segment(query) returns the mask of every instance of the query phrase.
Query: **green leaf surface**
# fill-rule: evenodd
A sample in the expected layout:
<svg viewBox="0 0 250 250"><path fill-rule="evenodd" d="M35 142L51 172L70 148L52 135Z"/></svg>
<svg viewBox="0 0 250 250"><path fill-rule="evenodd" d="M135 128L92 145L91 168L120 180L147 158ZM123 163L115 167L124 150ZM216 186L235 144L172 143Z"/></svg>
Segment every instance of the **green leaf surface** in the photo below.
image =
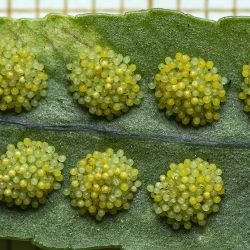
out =
<svg viewBox="0 0 250 250"><path fill-rule="evenodd" d="M243 106L237 97L242 80L241 69L243 64L249 62L250 42L250 18L225 18L216 23L194 18L190 16L170 11L160 10L140 11L123 16L101 15L87 15L74 18L65 16L51 15L44 19L32 20L22 20L0 19L0 35L13 35L20 38L33 48L40 62L44 64L49 78L49 96L41 101L39 107L28 113L1 113L0 118L0 152L4 153L8 143L15 143L27 136L35 140L44 140L55 146L58 152L67 156L63 188L69 184L69 169L84 155L95 150L104 151L108 146L117 149L123 149L128 157L133 159L140 172L142 186L136 196L129 211L106 217L101 223L88 216L80 217L77 211L72 209L68 200L62 195L62 190L52 193L45 205L36 210L21 211L17 209L9 209L0 204L0 238L31 240L37 245L47 248L60 249L90 249L111 247L129 250L200 249L250 249L250 219L250 123L249 116L243 112ZM228 89L227 100L221 111L222 117L219 122L202 128L184 127L165 117L164 113L157 110L154 96L147 86L157 71L157 66L167 56L174 56L176 51L214 61L221 74L229 79L231 83ZM109 46L119 53L130 56L132 61L137 64L139 72L142 76L141 84L146 95L140 107L132 108L127 114L110 122L90 115L73 101L67 90L66 64L77 58L79 50L84 43L98 43ZM223 169L226 190L219 213L209 217L207 226L203 228L195 227L188 231L181 230L175 233L164 220L155 215L151 209L152 203L145 187L157 181L160 174L164 173L171 162L180 162L187 158L194 158L198 156L215 163Z"/></svg>

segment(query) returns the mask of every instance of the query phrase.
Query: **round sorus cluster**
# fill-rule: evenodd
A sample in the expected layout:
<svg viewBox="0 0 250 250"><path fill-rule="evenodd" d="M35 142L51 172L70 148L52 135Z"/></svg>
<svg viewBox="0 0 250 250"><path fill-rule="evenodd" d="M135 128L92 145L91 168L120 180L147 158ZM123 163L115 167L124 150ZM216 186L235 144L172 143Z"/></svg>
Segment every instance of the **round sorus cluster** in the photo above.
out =
<svg viewBox="0 0 250 250"><path fill-rule="evenodd" d="M208 123L211 123L220 119L220 115L219 110L221 105L226 99L226 92L223 85L227 83L227 79L219 75L212 61L206 61L200 58L191 58L187 55L177 53L174 59L166 56L165 62L158 65L160 72L155 75L155 81L149 84L149 88L155 89L155 94L158 104L158 108L166 111L166 116L175 116L177 121L181 122L184 125L192 124L194 126L202 126Z"/></svg>
<svg viewBox="0 0 250 250"><path fill-rule="evenodd" d="M133 160L127 158L124 154L123 150L119 150L115 154L113 149L109 148L104 152L100 152L96 151L91 154L89 154L84 158L77 162L77 166L71 169L70 188L65 190L63 193L71 198L71 205L79 209L80 214L84 214L87 212L96 217L97 220L101 220L105 215L106 213L115 214L118 210L130 208L130 203L134 195L141 183L137 178L139 173L137 169L133 167Z"/></svg>
<svg viewBox="0 0 250 250"><path fill-rule="evenodd" d="M143 94L140 87L137 83L141 78L140 74L135 74L136 66L135 64L129 64L130 60L128 56L123 57L121 54L117 54L112 50L108 48L103 48L100 46L88 47L86 46L80 54L80 58L72 63L67 65L68 70L71 72L68 77L69 81L69 91L73 93L73 98L78 101L79 104L88 108L90 113L99 116L103 116L110 120L128 111L130 107L140 104Z"/></svg>
<svg viewBox="0 0 250 250"><path fill-rule="evenodd" d="M250 112L250 64L246 64L248 65L243 65L242 74L243 78L244 76L244 81L241 86L241 90L242 90L239 94L239 99L243 101L244 103L244 111L246 112Z"/></svg>
<svg viewBox="0 0 250 250"><path fill-rule="evenodd" d="M35 59L35 55L31 53L29 49L19 40L9 39L5 40L3 38L0 42L0 111L13 110L19 114L23 109L29 112L32 108L37 106L39 100L47 95L47 76L44 71L44 66Z"/></svg>
<svg viewBox="0 0 250 250"><path fill-rule="evenodd" d="M12 144L7 145L7 152L0 157L0 201L5 202L9 207L14 205L19 206L24 209L30 206L34 208L38 207L40 203L45 203L47 195L54 189L60 189L61 185L60 183L63 179L62 170L64 166L63 162L66 160L66 156L57 154L54 147L45 142L37 141L33 141L26 137L22 142L18 142L16 147Z"/></svg>
<svg viewBox="0 0 250 250"><path fill-rule="evenodd" d="M178 164L170 163L170 168L165 175L160 175L160 181L154 185L150 185L146 188L150 192L154 202L153 208L155 213L168 218L167 222L175 229L179 229L182 224L185 229L190 229L193 223L198 223L201 227L205 225L208 214L219 211L219 204L221 201L221 197L224 193L223 181L221 176L222 172L221 169L217 168L215 164L211 164L205 161L200 158L196 158L195 160L186 159L183 163Z"/></svg>

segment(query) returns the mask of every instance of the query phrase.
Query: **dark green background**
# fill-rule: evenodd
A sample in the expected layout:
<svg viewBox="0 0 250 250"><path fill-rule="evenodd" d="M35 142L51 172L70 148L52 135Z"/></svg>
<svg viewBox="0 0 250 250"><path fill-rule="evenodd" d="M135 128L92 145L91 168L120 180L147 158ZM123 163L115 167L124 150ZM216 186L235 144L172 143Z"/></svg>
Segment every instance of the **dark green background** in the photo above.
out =
<svg viewBox="0 0 250 250"><path fill-rule="evenodd" d="M40 248L34 246L29 242L16 241L12 241L0 240L0 249L3 250L40 250Z"/></svg>
<svg viewBox="0 0 250 250"><path fill-rule="evenodd" d="M0 240L0 250L42 250L41 248L34 246L29 242L23 241L14 241ZM111 249L102 249L105 250L120 250L120 248L113 248ZM94 249L92 250L96 250L98 249Z"/></svg>

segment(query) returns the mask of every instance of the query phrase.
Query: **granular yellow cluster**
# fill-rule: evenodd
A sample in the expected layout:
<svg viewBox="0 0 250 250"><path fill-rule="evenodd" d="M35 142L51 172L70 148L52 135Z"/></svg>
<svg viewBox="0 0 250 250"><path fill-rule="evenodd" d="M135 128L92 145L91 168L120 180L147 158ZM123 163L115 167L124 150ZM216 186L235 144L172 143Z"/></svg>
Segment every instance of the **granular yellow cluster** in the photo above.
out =
<svg viewBox="0 0 250 250"><path fill-rule="evenodd" d="M64 155L58 155L55 151L54 147L45 142L37 141L32 141L28 138L25 138L22 142L18 142L16 147L12 144L7 145L7 152L0 157L0 201L4 202L9 206L17 205L24 209L30 206L34 208L38 207L40 203L45 203L48 193L55 189L60 189L61 185L60 183L63 179L62 172L61 172L64 166L63 162L67 159Z"/></svg>
<svg viewBox="0 0 250 250"><path fill-rule="evenodd" d="M47 95L47 76L44 71L44 66L37 61L34 56L27 47L23 45L21 41L17 40L9 39L1 39L0 42L0 111L13 110L19 114L23 109L29 112L32 108L37 106L39 100Z"/></svg>
<svg viewBox="0 0 250 250"><path fill-rule="evenodd" d="M250 64L246 64L248 65L243 65L242 74L243 78L244 76L244 81L241 86L241 90L242 90L239 94L239 99L243 101L244 103L244 111L246 112L250 112Z"/></svg>
<svg viewBox="0 0 250 250"><path fill-rule="evenodd" d="M166 116L175 116L177 121L181 122L184 126L191 123L194 126L202 126L208 123L211 123L220 119L220 114L219 112L220 106L226 99L226 93L223 85L227 83L227 79L219 75L212 61L206 61L200 58L191 58L187 55L177 53L174 59L170 57L165 58L165 64L162 63L158 65L160 72L155 75L155 82L149 83L149 88L155 89L155 94L158 104L158 108L163 110L166 109Z"/></svg>
<svg viewBox="0 0 250 250"><path fill-rule="evenodd" d="M71 196L71 205L79 209L81 215L87 212L96 217L97 220L101 220L105 215L106 213L115 214L118 210L130 208L130 203L134 195L141 183L138 179L138 170L132 167L133 165L133 160L127 158L124 154L123 150L119 150L115 154L113 149L109 148L104 152L100 152L96 151L91 154L89 154L84 158L78 162L76 167L72 168L70 172L71 176L70 182L71 180L70 188L65 190L63 194Z"/></svg>
<svg viewBox="0 0 250 250"><path fill-rule="evenodd" d="M103 116L110 120L128 111L131 106L139 105L143 97L143 93L137 83L141 78L140 74L135 74L136 66L135 64L129 64L130 60L129 56L124 57L120 54L115 53L113 50L99 46L89 47L85 46L84 50L80 54L80 59L75 61L71 64L67 65L68 70L72 72L68 76L70 82L69 87L69 91L73 93L73 98L78 101L79 104L88 108L90 113L99 116Z"/></svg>
<svg viewBox="0 0 250 250"><path fill-rule="evenodd" d="M205 161L200 158L196 158L195 160L186 159L183 163L178 164L170 163L170 168L165 175L160 175L160 181L155 184L155 186L151 185L147 187L148 191L150 192L154 202L153 208L156 214L168 217L168 222L174 229L178 230L182 224L185 229L190 229L193 223L198 223L201 227L205 225L208 214L219 211L219 204L221 201L221 197L224 193L223 182L221 175L222 173L221 169L217 168L215 164L211 164Z"/></svg>

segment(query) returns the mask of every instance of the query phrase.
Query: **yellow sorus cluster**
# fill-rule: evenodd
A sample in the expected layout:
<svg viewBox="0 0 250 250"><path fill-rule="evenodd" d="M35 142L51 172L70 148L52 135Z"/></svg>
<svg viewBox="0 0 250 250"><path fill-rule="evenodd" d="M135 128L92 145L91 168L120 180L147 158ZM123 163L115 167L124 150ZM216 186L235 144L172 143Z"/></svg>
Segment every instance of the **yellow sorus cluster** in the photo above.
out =
<svg viewBox="0 0 250 250"><path fill-rule="evenodd" d="M123 57L120 53L119 55L112 50L98 45L93 47L88 47L86 46L80 54L80 58L72 63L67 65L68 70L71 72L68 77L70 83L69 86L69 91L73 93L73 98L78 101L79 104L88 108L90 113L99 116L103 116L110 120L128 111L130 107L140 104L143 94L140 87L137 83L141 78L140 74L135 74L136 66L135 64L129 64L130 60L128 56Z"/></svg>
<svg viewBox="0 0 250 250"><path fill-rule="evenodd" d="M222 172L215 164L211 164L205 161L200 158L196 158L195 160L186 159L183 163L177 164L170 164L170 168L165 175L160 175L160 181L154 185L150 185L146 188L150 192L154 202L153 208L155 213L168 218L168 223L176 230L182 226L186 229L191 229L192 223L196 223L203 227L206 223L208 214L219 211L219 204L221 201L221 197L224 193L223 181L221 176Z"/></svg>
<svg viewBox="0 0 250 250"><path fill-rule="evenodd" d="M243 78L244 76L244 81L241 86L241 90L242 90L239 94L239 99L243 101L244 103L244 111L246 112L250 112L250 64L246 64L248 65L243 65L242 74Z"/></svg>
<svg viewBox="0 0 250 250"><path fill-rule="evenodd" d="M44 66L37 61L34 54L25 46L23 44L20 40L8 39L1 39L0 42L0 110L3 111L9 110L13 110L19 114L23 109L29 111L34 107L38 106L38 101L43 97L47 96L47 76L44 71Z"/></svg>
<svg viewBox="0 0 250 250"><path fill-rule="evenodd" d="M63 155L58 155L55 151L54 147L45 142L37 141L33 141L26 137L23 141L17 143L17 147L10 143L7 147L7 152L0 157L0 201L5 202L9 207L14 205L19 206L24 209L30 206L34 208L38 207L40 203L45 203L48 193L55 189L60 189L61 185L60 183L63 179L62 172L61 172L64 167L63 163L67 158Z"/></svg>
<svg viewBox="0 0 250 250"><path fill-rule="evenodd" d="M149 84L149 89L155 89L155 94L158 104L158 108L163 110L166 109L166 116L175 116L177 121L181 122L184 125L191 124L194 126L202 126L208 123L211 123L220 119L220 115L219 110L221 105L226 99L226 92L223 86L228 82L226 78L219 75L212 61L206 61L201 58L190 58L188 55L177 53L174 59L166 56L165 62L158 65L160 72L155 75L155 81Z"/></svg>
<svg viewBox="0 0 250 250"><path fill-rule="evenodd" d="M84 214L86 212L96 217L97 220L101 220L105 215L106 213L115 214L118 210L130 208L130 203L134 195L141 183L138 179L138 175L139 173L137 169L133 167L134 163L132 159L128 159L124 154L123 150L118 150L116 154L112 148L108 148L105 152L96 151L91 154L89 154L78 162L76 167L72 168L70 172L71 176L70 181L70 188L65 190L63 193L71 198L71 205L79 209L80 214Z"/></svg>

